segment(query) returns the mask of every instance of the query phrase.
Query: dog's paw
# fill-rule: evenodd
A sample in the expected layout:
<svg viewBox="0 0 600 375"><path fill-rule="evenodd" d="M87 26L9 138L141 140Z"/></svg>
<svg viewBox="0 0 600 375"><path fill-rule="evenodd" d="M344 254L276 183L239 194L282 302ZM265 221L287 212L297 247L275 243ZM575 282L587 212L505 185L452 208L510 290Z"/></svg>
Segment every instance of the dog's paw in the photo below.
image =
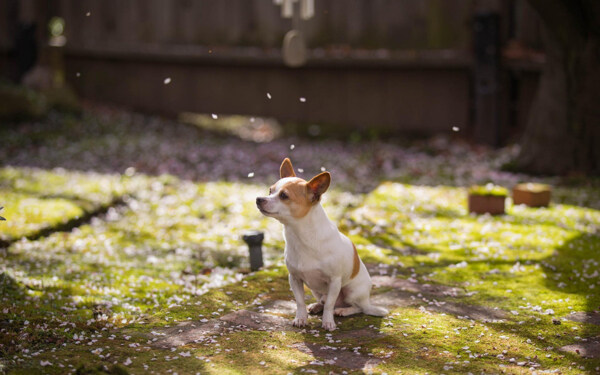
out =
<svg viewBox="0 0 600 375"><path fill-rule="evenodd" d="M307 316L296 316L292 323L294 327L302 327L306 326L307 322Z"/></svg>
<svg viewBox="0 0 600 375"><path fill-rule="evenodd" d="M331 320L324 320L322 324L322 328L329 331L332 331L336 329L336 325L333 319Z"/></svg>
<svg viewBox="0 0 600 375"><path fill-rule="evenodd" d="M317 314L322 312L323 310L324 305L321 303L313 303L308 306L308 312L311 314Z"/></svg>

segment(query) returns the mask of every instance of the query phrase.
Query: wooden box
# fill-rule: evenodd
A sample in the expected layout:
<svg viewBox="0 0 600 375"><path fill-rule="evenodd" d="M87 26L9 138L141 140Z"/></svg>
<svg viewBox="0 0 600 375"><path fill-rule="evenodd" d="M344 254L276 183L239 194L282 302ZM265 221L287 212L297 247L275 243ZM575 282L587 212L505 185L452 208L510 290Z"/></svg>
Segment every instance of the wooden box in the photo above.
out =
<svg viewBox="0 0 600 375"><path fill-rule="evenodd" d="M499 215L505 213L505 202L507 195L507 190L504 188L487 184L486 186L475 186L469 189L468 200L468 209L470 213Z"/></svg>
<svg viewBox="0 0 600 375"><path fill-rule="evenodd" d="M516 185L513 189L513 204L517 205L524 204L530 207L546 207L549 205L551 197L551 189L549 185L534 183L525 183Z"/></svg>

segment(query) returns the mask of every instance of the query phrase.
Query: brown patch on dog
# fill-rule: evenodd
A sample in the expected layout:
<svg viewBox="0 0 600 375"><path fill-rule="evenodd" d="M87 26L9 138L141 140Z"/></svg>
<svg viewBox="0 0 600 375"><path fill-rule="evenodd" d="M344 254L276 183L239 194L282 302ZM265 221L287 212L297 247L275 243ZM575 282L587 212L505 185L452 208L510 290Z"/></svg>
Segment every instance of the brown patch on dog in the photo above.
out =
<svg viewBox="0 0 600 375"><path fill-rule="evenodd" d="M358 273L360 269L360 259L357 252L356 246L352 243L354 251L353 268L352 274L351 275L351 279L353 279Z"/></svg>
<svg viewBox="0 0 600 375"><path fill-rule="evenodd" d="M304 217L309 211L312 206L312 202L310 201L306 181L299 179L295 179L283 185L280 191L285 193L288 198L281 201L290 207L290 211L293 217L298 218Z"/></svg>
<svg viewBox="0 0 600 375"><path fill-rule="evenodd" d="M331 179L331 175L327 172L323 172L318 175L312 178L307 184L311 202L316 203L320 200L321 195L325 193L328 188L330 184Z"/></svg>

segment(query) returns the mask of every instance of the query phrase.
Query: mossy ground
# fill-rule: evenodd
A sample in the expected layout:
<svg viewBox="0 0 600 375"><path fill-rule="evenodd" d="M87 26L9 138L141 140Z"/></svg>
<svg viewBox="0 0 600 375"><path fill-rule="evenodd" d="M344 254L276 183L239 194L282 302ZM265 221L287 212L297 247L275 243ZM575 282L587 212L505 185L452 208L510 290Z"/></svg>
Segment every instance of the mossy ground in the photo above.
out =
<svg viewBox="0 0 600 375"><path fill-rule="evenodd" d="M0 168L0 202L6 222L0 222L0 236L5 245L0 251L0 373L88 373L227 374L268 373L449 373L525 373L549 371L571 374L600 372L600 360L561 350L565 346L600 337L600 326L566 319L573 313L600 311L600 210L561 203L537 209L509 205L505 216L470 216L466 209L467 187L426 186L384 181L367 194L351 193L334 185L323 203L327 212L354 241L364 262L376 265L372 275L381 273L419 285L442 285L459 289L456 295L400 294L411 303L398 304L385 319L360 315L336 319L340 328L331 333L320 330L320 317L311 317L307 329L282 331L230 330L178 347L164 349L153 345L168 330L184 322L204 323L243 309L260 311L274 300L293 300L282 259L283 240L279 223L261 216L254 206L254 198L266 192L267 184L222 181L194 182L167 175L154 176L135 173L109 174L15 167ZM246 275L247 249L240 236L251 228L266 232L265 250L266 269ZM368 360L375 360L376 367L359 369L298 350L299 344ZM474 320L433 308L446 304L464 307L480 306L505 314L501 320ZM582 189L565 187L558 189L557 202L580 202ZM373 294L389 293L391 287L378 287ZM66 231L48 231L36 237L45 228L70 229ZM586 187L588 196L598 196L598 191ZM69 222L77 223L74 228L60 227ZM70 220L89 215L82 223Z"/></svg>

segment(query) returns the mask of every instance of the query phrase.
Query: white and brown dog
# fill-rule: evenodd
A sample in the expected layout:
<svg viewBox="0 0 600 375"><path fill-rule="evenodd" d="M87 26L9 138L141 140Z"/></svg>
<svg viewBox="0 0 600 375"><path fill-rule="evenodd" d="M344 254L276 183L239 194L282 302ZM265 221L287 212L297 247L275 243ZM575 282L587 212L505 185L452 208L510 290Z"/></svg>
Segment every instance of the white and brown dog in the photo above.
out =
<svg viewBox="0 0 600 375"><path fill-rule="evenodd" d="M324 171L307 182L296 176L291 162L287 157L280 166L280 179L270 188L268 196L256 198L257 207L264 215L275 218L284 225L285 249L285 259L289 274L289 282L296 300L297 310L293 325L300 327L306 325L308 316L305 302L304 283L310 288L317 301L307 308L312 313L323 312L322 325L324 329L335 330L334 315L345 316L363 312L368 315L383 316L389 312L385 309L370 304L371 281L368 271L360 259L354 245L349 238L340 232L334 223L329 220L320 202L320 198L330 185L331 175Z"/></svg>

